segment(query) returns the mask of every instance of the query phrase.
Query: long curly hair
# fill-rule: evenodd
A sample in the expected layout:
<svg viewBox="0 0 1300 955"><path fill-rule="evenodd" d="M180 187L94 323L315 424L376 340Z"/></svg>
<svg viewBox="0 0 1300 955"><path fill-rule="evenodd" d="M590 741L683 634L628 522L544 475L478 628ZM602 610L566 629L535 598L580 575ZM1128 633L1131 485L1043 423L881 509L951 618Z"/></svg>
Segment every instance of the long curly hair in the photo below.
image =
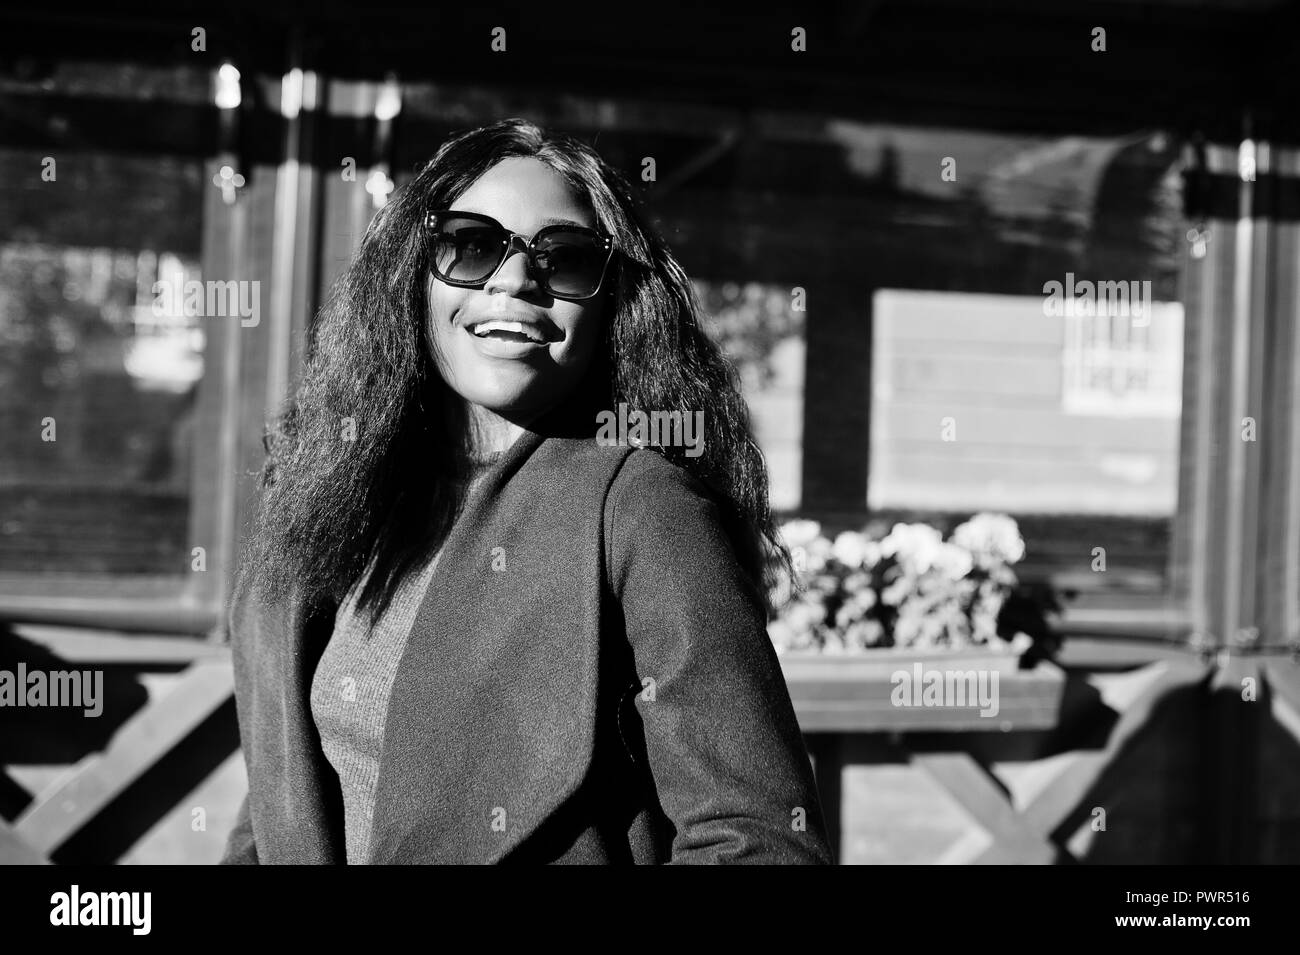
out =
<svg viewBox="0 0 1300 955"><path fill-rule="evenodd" d="M739 560L761 596L774 574L790 574L790 560L769 509L766 465L755 443L735 371L703 329L701 307L690 280L646 217L625 178L585 143L512 118L449 138L412 180L396 191L369 224L357 256L333 286L309 337L301 382L281 415L267 429L260 501L240 573L273 600L295 589L303 600L340 600L367 573L357 604L377 617L421 553L445 539L463 498L464 404L440 378L426 333L428 265L422 227L426 210L449 207L485 172L506 157L532 157L559 172L589 204L601 228L613 237L617 249L605 281L607 302L604 337L582 386L604 406L704 415L708 437L698 458L670 448L657 449L696 476L711 490Z"/></svg>

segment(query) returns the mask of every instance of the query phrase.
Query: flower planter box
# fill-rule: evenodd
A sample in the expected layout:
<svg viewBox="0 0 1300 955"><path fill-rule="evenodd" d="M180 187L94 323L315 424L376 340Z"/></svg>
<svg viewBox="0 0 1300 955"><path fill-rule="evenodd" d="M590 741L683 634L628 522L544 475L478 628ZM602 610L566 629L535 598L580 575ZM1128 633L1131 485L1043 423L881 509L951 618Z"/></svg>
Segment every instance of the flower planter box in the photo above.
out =
<svg viewBox="0 0 1300 955"><path fill-rule="evenodd" d="M1056 725L1065 682L1063 670L1048 661L1029 669L1020 670L1018 655L975 650L922 652L909 650L883 649L854 654L833 654L792 651L779 656L801 728L806 733L966 731L1002 731L1046 729Z"/></svg>

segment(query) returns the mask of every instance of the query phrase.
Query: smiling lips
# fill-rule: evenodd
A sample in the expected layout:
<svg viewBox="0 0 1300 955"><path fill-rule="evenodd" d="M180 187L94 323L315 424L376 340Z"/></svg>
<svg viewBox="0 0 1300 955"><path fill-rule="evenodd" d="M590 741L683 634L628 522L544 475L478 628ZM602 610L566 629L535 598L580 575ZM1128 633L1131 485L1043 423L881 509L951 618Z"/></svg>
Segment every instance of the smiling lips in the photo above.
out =
<svg viewBox="0 0 1300 955"><path fill-rule="evenodd" d="M474 322L467 326L467 330L478 338L521 343L546 344L547 338L540 326L536 323L493 318Z"/></svg>

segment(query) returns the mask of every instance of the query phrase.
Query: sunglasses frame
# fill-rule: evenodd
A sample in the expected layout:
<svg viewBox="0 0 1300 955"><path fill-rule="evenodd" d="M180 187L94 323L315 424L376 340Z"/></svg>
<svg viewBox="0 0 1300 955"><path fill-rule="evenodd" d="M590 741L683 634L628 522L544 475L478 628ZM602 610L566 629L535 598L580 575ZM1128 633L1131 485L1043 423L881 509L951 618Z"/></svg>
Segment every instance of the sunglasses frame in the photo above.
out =
<svg viewBox="0 0 1300 955"><path fill-rule="evenodd" d="M543 227L530 238L513 232L491 217L483 214L448 210L434 210L427 213L424 222L424 234L430 269L438 280L450 286L464 288L484 288L517 250L524 254L527 272L548 295L568 301L583 301L593 298L601 291L609 264L613 257L614 245L612 238L600 231L576 225L556 224ZM450 219L468 219L496 227L506 238L504 253L490 273L480 281L468 281L453 279L443 274L437 267L433 253L432 241L440 223ZM579 233L596 239L604 255L598 280L592 292L582 296L559 294L549 286L549 281L536 266L535 257L538 253L537 243L547 236L556 232Z"/></svg>

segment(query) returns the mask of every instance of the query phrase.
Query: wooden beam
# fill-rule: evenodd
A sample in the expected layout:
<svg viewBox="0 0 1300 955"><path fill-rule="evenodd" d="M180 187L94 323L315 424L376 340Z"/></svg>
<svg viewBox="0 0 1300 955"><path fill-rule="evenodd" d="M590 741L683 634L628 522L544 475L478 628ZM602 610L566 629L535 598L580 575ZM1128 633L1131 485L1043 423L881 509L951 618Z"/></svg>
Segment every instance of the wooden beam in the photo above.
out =
<svg viewBox="0 0 1300 955"><path fill-rule="evenodd" d="M985 660L974 654L954 656L886 653L842 656L787 654L780 659L801 728L805 733L931 732L949 730L978 733L1049 729L1056 725L1065 682L1064 672L1046 660L1031 670L1015 670L1016 658L1002 658L990 653ZM986 668L998 668L997 713L984 717L976 704L964 707L942 706L899 706L894 704L892 674L900 669L910 673L913 664L966 672Z"/></svg>
<svg viewBox="0 0 1300 955"><path fill-rule="evenodd" d="M138 713L118 731L105 751L85 757L66 778L36 797L30 807L20 815L13 829L38 852L50 854L77 832L171 750L233 694L233 671L227 661L203 660L187 669L169 694Z"/></svg>
<svg viewBox="0 0 1300 955"><path fill-rule="evenodd" d="M18 636L42 645L62 661L80 664L136 665L190 663L200 659L229 660L229 647L190 636L148 636L92 629L35 625L20 625L13 628Z"/></svg>
<svg viewBox="0 0 1300 955"><path fill-rule="evenodd" d="M1071 636L1065 641L1055 662L1068 670L1086 670L1091 671L1122 670L1144 666L1164 660L1194 660L1185 645L1145 639L1125 639L1121 637L1096 638L1081 636Z"/></svg>
<svg viewBox="0 0 1300 955"><path fill-rule="evenodd" d="M4 820L0 818L0 865L40 865L49 864L49 860L34 848Z"/></svg>
<svg viewBox="0 0 1300 955"><path fill-rule="evenodd" d="M933 779L983 827L993 839L993 843L975 861L985 864L1051 864L1057 861L1061 850L1027 825L1008 800L1007 796L986 771L968 753L929 753L913 755L913 763Z"/></svg>

